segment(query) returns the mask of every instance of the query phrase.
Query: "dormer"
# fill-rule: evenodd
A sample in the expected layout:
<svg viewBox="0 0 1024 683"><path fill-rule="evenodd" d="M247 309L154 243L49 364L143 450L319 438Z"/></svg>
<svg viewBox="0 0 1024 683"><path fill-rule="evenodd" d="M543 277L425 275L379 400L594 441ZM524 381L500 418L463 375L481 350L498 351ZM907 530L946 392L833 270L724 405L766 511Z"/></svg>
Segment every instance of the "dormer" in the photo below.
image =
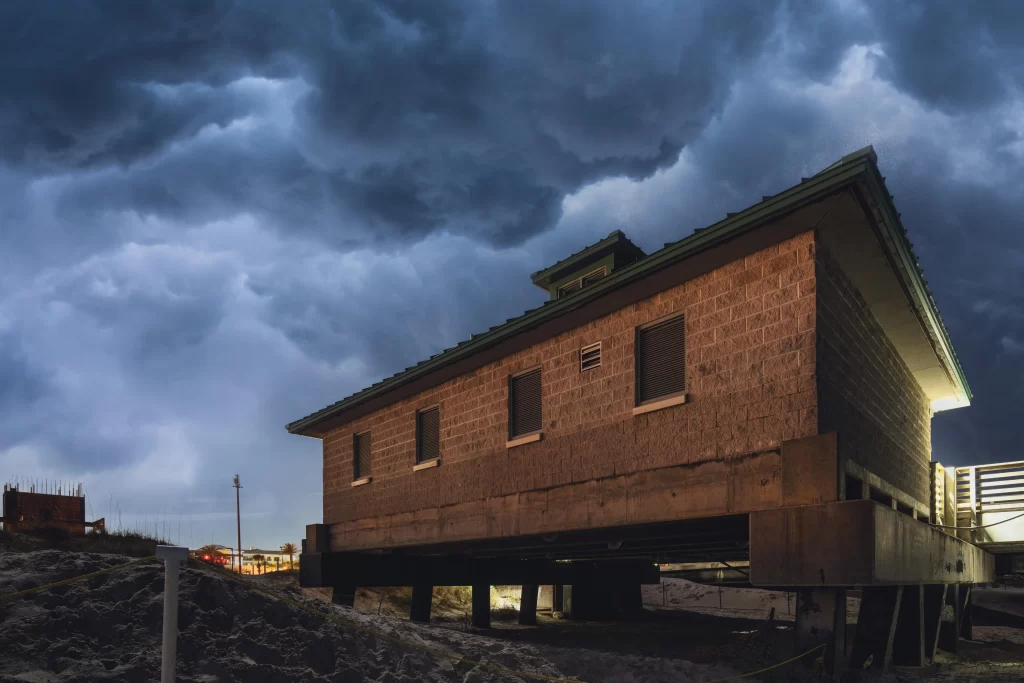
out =
<svg viewBox="0 0 1024 683"><path fill-rule="evenodd" d="M531 278L535 285L549 292L552 300L566 297L607 276L616 270L644 258L646 254L634 244L620 231L616 230L600 241L543 270L534 273Z"/></svg>

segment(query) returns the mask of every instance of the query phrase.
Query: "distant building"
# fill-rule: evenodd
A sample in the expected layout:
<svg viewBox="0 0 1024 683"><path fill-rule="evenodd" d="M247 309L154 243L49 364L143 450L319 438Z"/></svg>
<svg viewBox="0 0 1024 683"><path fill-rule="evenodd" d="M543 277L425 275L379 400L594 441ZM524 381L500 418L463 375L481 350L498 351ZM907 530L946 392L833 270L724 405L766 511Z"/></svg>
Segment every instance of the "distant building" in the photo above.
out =
<svg viewBox="0 0 1024 683"><path fill-rule="evenodd" d="M3 520L5 531L30 531L45 528L57 528L64 529L72 533L84 534L86 527L103 528L104 520L93 522L86 522L85 505L85 498L80 484L66 493L61 488L57 488L55 493L46 493L36 492L35 486L30 486L28 491L20 490L18 485L5 485L3 496Z"/></svg>
<svg viewBox="0 0 1024 683"><path fill-rule="evenodd" d="M268 550L251 547L242 551L242 573L253 574L263 571L260 568L265 566L265 571L276 571L289 568L289 555L278 550ZM295 555L294 560L297 564L299 556ZM258 561L257 556L260 556Z"/></svg>

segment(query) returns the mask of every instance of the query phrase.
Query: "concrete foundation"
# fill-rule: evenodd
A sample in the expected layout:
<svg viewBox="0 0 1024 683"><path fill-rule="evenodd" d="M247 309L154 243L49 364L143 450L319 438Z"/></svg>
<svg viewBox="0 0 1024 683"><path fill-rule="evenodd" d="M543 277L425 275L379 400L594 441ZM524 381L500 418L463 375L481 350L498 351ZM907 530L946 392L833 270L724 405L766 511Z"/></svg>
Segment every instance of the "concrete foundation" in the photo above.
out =
<svg viewBox="0 0 1024 683"><path fill-rule="evenodd" d="M994 576L994 557L979 548L872 500L856 500L758 511L750 514L750 581L757 586L862 586L992 582Z"/></svg>

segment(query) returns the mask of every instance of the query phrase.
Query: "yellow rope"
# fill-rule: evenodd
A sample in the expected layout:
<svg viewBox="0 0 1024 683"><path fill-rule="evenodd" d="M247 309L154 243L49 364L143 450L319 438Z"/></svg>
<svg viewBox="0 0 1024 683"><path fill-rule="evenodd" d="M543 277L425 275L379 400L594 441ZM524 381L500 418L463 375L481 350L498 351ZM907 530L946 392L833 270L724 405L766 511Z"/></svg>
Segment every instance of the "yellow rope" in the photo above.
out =
<svg viewBox="0 0 1024 683"><path fill-rule="evenodd" d="M784 665L798 660L818 650L827 647L823 644L815 647L803 653L792 658L757 671L747 673L735 676L703 682L704 683L722 683L726 681L731 681L749 677L756 675L775 669Z"/></svg>
<svg viewBox="0 0 1024 683"><path fill-rule="evenodd" d="M13 593L0 595L0 602L11 599L32 594L62 586L71 584L97 576L155 559L155 556L148 556L123 564L107 568L83 575L78 576L49 584Z"/></svg>
<svg viewBox="0 0 1024 683"><path fill-rule="evenodd" d="M556 682L567 681L580 681L575 678L555 677L515 670L498 665L475 661L455 654L434 648L405 641L332 614L325 613L286 597L275 591L267 590L229 571L210 566L216 571L261 594L303 611L406 648L416 650L458 663L463 663L504 674L529 678L535 680ZM8 594L0 595L0 602L71 584L114 571L155 559L153 555L130 562L26 590ZM721 683L757 675L795 661L825 647L820 645L800 655L760 670L727 678L718 679L704 683Z"/></svg>

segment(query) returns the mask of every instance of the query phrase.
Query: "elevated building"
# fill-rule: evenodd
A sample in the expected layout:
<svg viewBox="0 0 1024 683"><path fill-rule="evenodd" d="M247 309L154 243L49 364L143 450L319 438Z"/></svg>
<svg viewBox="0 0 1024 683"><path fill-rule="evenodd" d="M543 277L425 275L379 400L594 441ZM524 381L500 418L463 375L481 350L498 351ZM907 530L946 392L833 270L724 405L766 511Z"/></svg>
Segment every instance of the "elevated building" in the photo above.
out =
<svg viewBox="0 0 1024 683"><path fill-rule="evenodd" d="M530 622L539 584L554 586L555 603L575 617L599 617L640 608L640 584L659 581L657 563L749 562L749 583L758 586L795 588L799 594L798 638L827 642L833 666L849 649L856 661L920 663L935 648L945 601L962 614L970 584L992 580L993 556L935 524L930 427L933 412L969 406L971 391L870 147L850 155L785 191L648 255L618 232L532 276L550 298L545 304L292 424L288 431L323 440L324 522L308 526L301 567L303 585L333 586L337 601L350 603L356 586L413 585L413 618L429 618L431 585L474 585L474 622L487 625L486 588L497 583L523 584L523 619ZM843 644L846 589L865 589L857 644ZM958 623L944 628L946 646L955 648ZM895 640L875 639L874 633L891 633L901 619Z"/></svg>

